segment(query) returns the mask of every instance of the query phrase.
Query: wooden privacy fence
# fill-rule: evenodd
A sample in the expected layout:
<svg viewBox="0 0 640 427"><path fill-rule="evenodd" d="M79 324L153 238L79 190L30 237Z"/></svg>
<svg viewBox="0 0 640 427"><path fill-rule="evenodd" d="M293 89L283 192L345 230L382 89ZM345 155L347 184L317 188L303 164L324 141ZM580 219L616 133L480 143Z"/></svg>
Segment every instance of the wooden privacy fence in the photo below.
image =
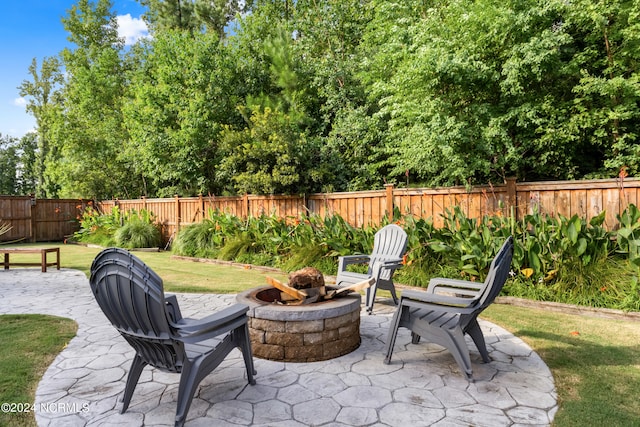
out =
<svg viewBox="0 0 640 427"><path fill-rule="evenodd" d="M0 227L3 223L11 228L7 233L0 235L0 242L16 241L27 242L62 241L79 229L78 217L86 207L89 202L88 200L69 199L39 199L29 196L0 196Z"/></svg>
<svg viewBox="0 0 640 427"><path fill-rule="evenodd" d="M271 215L282 217L298 217L305 214L339 215L354 226L379 225L385 215L397 209L401 213L432 219L436 227L443 225L442 213L458 205L468 217L478 218L484 215L499 213L509 216L512 211L518 220L533 211L570 217L576 215L587 220L606 210L605 226L610 229L616 228L616 216L625 210L629 204L637 204L640 200L640 179L630 178L624 180L616 179L523 183L510 179L505 184L496 186L431 188L396 188L389 184L382 190L354 192L313 194L306 196L265 196L247 195L235 197L204 196L161 199L112 200L95 203L102 212L108 212L116 205L123 211L146 209L153 213L161 226L164 238L168 239L182 227L201 221L208 216L209 210L216 210L240 217ZM27 196L0 196L0 223L11 227L10 231L0 236L0 242L17 240L33 242L48 241L62 241L79 229L78 217L87 206L89 200L67 199L38 199Z"/></svg>
<svg viewBox="0 0 640 427"><path fill-rule="evenodd" d="M436 227L443 225L442 214L458 205L468 217L477 218L487 214L500 213L507 216L513 212L517 219L521 219L527 214L535 211L569 217L576 215L587 220L606 210L605 226L612 230L617 224L616 216L625 210L629 204L637 204L640 199L640 179L629 178L624 180L615 179L526 183L519 183L510 178L504 185L475 187L471 190L463 187L429 188L396 188L389 184L382 190L354 192L313 194L306 196L262 196L248 195L236 197L203 196L162 199L111 200L98 203L98 207L105 213L117 205L123 211L145 209L154 213L158 222L163 227L163 235L167 240L183 226L199 222L208 216L209 209L244 218L249 216L272 215L284 218L307 214L328 215L340 215L353 226L378 225L387 214L397 209L403 214L411 214L417 217L432 219Z"/></svg>

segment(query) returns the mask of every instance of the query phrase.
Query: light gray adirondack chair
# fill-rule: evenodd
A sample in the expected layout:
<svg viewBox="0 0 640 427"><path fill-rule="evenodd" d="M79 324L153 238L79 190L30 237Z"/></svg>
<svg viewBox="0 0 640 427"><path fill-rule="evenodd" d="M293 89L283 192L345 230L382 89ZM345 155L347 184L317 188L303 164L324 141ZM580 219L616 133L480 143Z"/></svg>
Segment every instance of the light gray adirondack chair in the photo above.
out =
<svg viewBox="0 0 640 427"><path fill-rule="evenodd" d="M122 249L110 248L100 253L92 263L90 282L91 289L101 309L109 320L136 352L127 380L123 400L122 414L126 411L142 371L147 364L164 371L181 374L178 392L175 426L183 426L195 392L201 381L219 365L234 348L239 348L242 352L249 384L255 384L255 372L247 324L247 305L235 304L199 320L182 317L176 298L172 295L165 298L162 281L159 276L133 255Z"/></svg>
<svg viewBox="0 0 640 427"><path fill-rule="evenodd" d="M395 271L402 267L402 260L407 244L407 234L401 227L395 224L389 224L378 231L374 237L374 246L370 255L358 255L344 256L339 258L338 272L336 282L338 287L351 285L371 278L375 278L375 283L366 290L366 305L368 314L372 313L377 288L390 291L395 304L397 305L398 300L392 278ZM368 264L368 269L366 274L347 271L347 266L354 264Z"/></svg>
<svg viewBox="0 0 640 427"><path fill-rule="evenodd" d="M392 319L387 340L385 363L390 364L399 326L407 328L412 331L412 343L419 344L420 337L447 348L451 353L468 380L472 380L472 370L469 351L464 335L470 335L486 364L490 361L483 334L477 321L478 315L493 302L500 292L509 274L513 251L513 240L510 236L504 243L492 262L485 283L480 283L451 279L435 278L431 280L426 291L404 291L398 308Z"/></svg>

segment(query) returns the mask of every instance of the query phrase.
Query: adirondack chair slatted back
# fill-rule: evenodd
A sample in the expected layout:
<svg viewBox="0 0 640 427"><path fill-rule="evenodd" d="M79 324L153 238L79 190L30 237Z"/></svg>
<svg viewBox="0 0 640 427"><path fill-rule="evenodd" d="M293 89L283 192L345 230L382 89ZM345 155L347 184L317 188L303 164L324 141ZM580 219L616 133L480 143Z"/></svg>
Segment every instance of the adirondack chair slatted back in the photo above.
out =
<svg viewBox="0 0 640 427"><path fill-rule="evenodd" d="M482 292L479 301L479 306L483 309L490 305L500 293L509 275L513 252L513 238L510 236L504 243L492 261L487 279L485 281L485 287Z"/></svg>
<svg viewBox="0 0 640 427"><path fill-rule="evenodd" d="M406 248L407 242L407 234L401 227L395 224L391 224L384 227L377 232L374 237L374 246L370 256L368 274L372 273L375 262L382 262L393 259L397 259L402 257ZM382 279L388 280L393 272L389 270L384 270L381 275Z"/></svg>
<svg viewBox="0 0 640 427"><path fill-rule="evenodd" d="M160 284L161 289L162 279L157 274L139 259L128 252L117 248L108 248L101 251L96 257L92 263L91 270L92 271L99 265L106 260L112 261L116 260L127 266L135 266L142 274L150 276L152 281L157 284Z"/></svg>
<svg viewBox="0 0 640 427"><path fill-rule="evenodd" d="M169 372L180 372L184 350L184 343L172 339L175 332L168 321L162 281L158 281L147 271L143 271L133 264L125 265L122 259L110 259L94 265L91 283L91 289L98 303L109 320L146 363Z"/></svg>

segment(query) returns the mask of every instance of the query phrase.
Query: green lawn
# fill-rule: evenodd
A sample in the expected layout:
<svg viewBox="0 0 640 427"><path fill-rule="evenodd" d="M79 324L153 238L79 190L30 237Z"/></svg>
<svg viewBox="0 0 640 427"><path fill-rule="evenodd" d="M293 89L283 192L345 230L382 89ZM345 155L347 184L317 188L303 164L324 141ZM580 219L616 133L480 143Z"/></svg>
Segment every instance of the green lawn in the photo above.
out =
<svg viewBox="0 0 640 427"><path fill-rule="evenodd" d="M33 404L35 396L35 390L40 379L53 360L76 333L77 326L74 321L57 317L40 315L0 315L0 322L0 386L0 403L12 405L8 407L9 411L0 410L0 426L4 427L29 426L36 426L33 411L24 411L25 405Z"/></svg>
<svg viewBox="0 0 640 427"><path fill-rule="evenodd" d="M493 304L480 316L503 327L522 339L536 351L550 368L554 376L561 406L554 420L554 426L638 426L640 421L640 328L640 322L615 320L566 314L507 305Z"/></svg>
<svg viewBox="0 0 640 427"><path fill-rule="evenodd" d="M558 313L536 309L494 304L481 316L505 328L528 343L543 359L553 372L561 405L554 422L555 427L592 425L637 426L640 416L640 323ZM146 252L135 253L164 279L166 290L174 292L200 292L233 293L264 284L266 275L283 276L252 269L170 259L170 253ZM91 262L99 250L76 245L60 245L62 267L78 269L88 273ZM51 354L48 338L33 338L41 347L14 351L27 360L34 354ZM12 369L6 354L0 357L0 378L7 378ZM25 387L33 402L33 393L41 371L35 370L35 374ZM3 318L0 322L0 334L7 333L4 329L13 329ZM62 343L68 340L69 331L64 329L58 334ZM37 333L42 327L38 322L26 329ZM12 401L5 395L1 395L0 402ZM40 256L34 255L32 259L38 260Z"/></svg>
<svg viewBox="0 0 640 427"><path fill-rule="evenodd" d="M162 277L166 291L173 292L230 293L235 293L251 288L266 284L266 275L281 278L286 277L282 273L264 272L256 269L215 265L217 264L171 260L171 252L153 252L135 251L134 254L148 265ZM95 256L100 252L100 248L95 248L72 244L24 244L11 247L60 247L61 267L82 270L88 277L91 264ZM40 262L40 254L11 254L11 260L22 262Z"/></svg>

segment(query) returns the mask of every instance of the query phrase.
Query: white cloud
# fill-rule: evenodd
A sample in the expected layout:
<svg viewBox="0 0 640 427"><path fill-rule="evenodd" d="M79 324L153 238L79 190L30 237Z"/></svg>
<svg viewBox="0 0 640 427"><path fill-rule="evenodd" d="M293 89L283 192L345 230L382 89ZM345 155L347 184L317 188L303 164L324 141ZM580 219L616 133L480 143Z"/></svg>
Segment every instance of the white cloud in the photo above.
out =
<svg viewBox="0 0 640 427"><path fill-rule="evenodd" d="M125 45L131 45L136 43L139 39L149 37L148 29L146 24L141 18L132 18L130 14L117 16L118 36L125 39Z"/></svg>
<svg viewBox="0 0 640 427"><path fill-rule="evenodd" d="M20 107L25 107L27 103L26 99L23 97L18 97L20 98L15 98L13 102L14 105Z"/></svg>

